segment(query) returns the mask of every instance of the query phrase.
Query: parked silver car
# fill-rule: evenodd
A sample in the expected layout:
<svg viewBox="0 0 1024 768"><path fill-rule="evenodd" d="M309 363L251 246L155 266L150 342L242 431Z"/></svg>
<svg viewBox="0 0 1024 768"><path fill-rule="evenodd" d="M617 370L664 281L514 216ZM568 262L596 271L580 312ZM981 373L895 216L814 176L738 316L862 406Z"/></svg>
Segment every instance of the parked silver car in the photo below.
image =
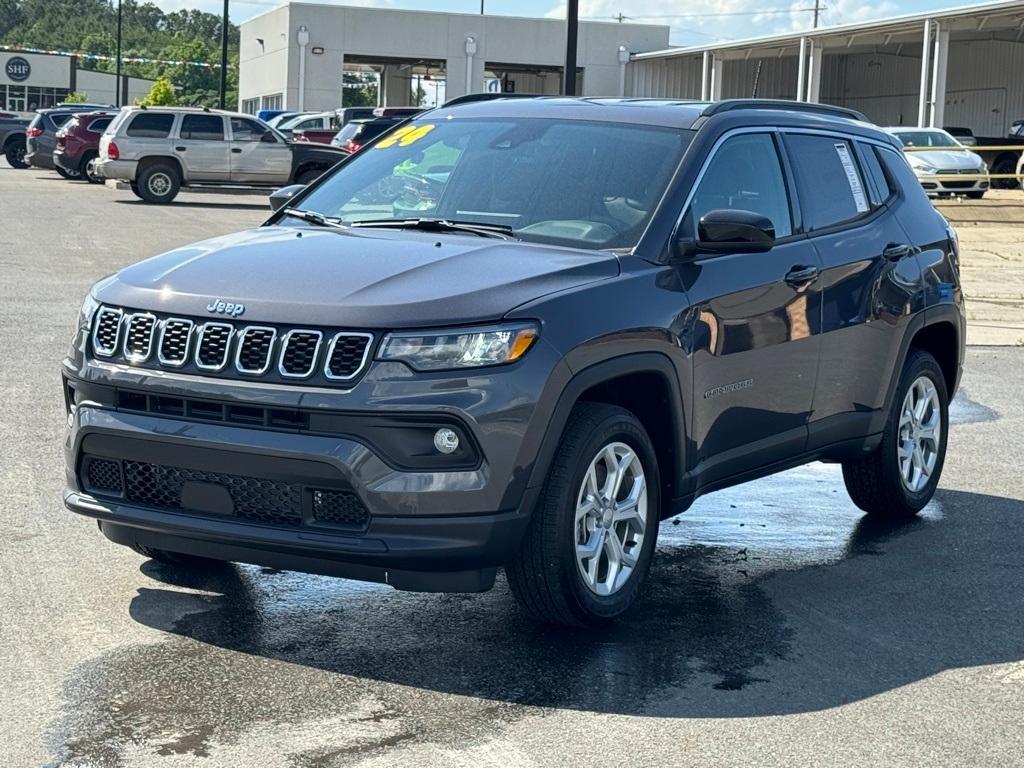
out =
<svg viewBox="0 0 1024 768"><path fill-rule="evenodd" d="M325 145L291 143L263 122L250 115L197 108L159 107L125 107L115 118L100 140L98 173L105 177L129 182L134 193L147 202L164 203L172 201L181 186L234 186L279 187L294 183L307 184L347 156L341 150Z"/></svg>
<svg viewBox="0 0 1024 768"><path fill-rule="evenodd" d="M909 164L925 190L931 196L948 196L957 194L976 199L981 199L990 187L989 178L980 178L988 174L988 167L981 157L970 150L945 130L934 128L891 127L886 130L898 138L904 146ZM953 176L965 176L965 179L949 178Z"/></svg>

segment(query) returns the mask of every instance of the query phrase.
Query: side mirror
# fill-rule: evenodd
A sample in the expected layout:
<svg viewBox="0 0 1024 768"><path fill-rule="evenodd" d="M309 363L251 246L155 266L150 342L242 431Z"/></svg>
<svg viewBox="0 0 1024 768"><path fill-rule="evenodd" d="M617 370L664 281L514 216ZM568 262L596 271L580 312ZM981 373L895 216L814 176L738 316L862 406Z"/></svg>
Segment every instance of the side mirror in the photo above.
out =
<svg viewBox="0 0 1024 768"><path fill-rule="evenodd" d="M763 215L746 210L734 209L714 209L703 215L698 223L696 240L691 237L681 237L677 244L677 253L682 258L690 258L699 253L763 252L771 249L775 242L775 232L773 222Z"/></svg>
<svg viewBox="0 0 1024 768"><path fill-rule="evenodd" d="M269 197L270 205L273 211L277 211L289 203L291 199L306 189L306 185L299 184L295 184L280 188L271 193Z"/></svg>

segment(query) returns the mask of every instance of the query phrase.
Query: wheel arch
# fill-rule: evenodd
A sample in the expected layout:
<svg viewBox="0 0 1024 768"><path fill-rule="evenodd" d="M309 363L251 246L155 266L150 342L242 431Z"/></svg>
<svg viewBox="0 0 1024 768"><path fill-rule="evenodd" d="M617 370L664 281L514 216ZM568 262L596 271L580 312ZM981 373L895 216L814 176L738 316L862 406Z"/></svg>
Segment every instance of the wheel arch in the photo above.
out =
<svg viewBox="0 0 1024 768"><path fill-rule="evenodd" d="M137 164L136 179L147 169L153 165L162 163L166 163L175 167L178 173L180 183L184 183L185 179L184 170L179 159L171 155L147 155L139 160Z"/></svg>
<svg viewBox="0 0 1024 768"><path fill-rule="evenodd" d="M684 409L677 372L670 359L659 352L629 354L596 363L576 373L565 386L552 413L531 473L528 488L541 486L554 458L570 413L578 402L595 402L621 406L634 414L643 425L654 445L658 460L662 494L661 518L670 515L673 500L679 493L684 475L685 433Z"/></svg>
<svg viewBox="0 0 1024 768"><path fill-rule="evenodd" d="M19 140L23 142L27 140L27 135L24 133L10 133L5 139L3 145L4 152L11 145L15 143Z"/></svg>

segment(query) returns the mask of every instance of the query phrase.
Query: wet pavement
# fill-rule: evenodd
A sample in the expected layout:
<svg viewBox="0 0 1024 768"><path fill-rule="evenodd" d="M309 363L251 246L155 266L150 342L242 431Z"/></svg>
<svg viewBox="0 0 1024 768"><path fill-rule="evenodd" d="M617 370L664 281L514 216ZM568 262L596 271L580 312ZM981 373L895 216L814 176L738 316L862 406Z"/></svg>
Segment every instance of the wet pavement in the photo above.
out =
<svg viewBox="0 0 1024 768"><path fill-rule="evenodd" d="M632 616L608 630L572 631L539 627L520 614L503 580L484 595L419 595L378 586L247 566L225 565L201 572L161 565L107 542L90 521L67 513L60 504L62 409L56 366L88 282L125 262L183 241L259 222L263 209L238 207L238 198L206 196L189 209L130 208L118 232L73 236L119 207L120 193L14 173L0 163L0 200L9 225L0 232L0 347L9 363L0 365L0 459L0 712L4 766L257 766L884 765L1024 765L1024 478L1022 349L971 350L963 389L954 407L949 459L937 499L913 522L896 525L868 522L848 500L838 467L816 464L703 498L691 510L662 524L648 591ZM7 206L25 206L8 220ZM66 217L84 217L71 230Z"/></svg>

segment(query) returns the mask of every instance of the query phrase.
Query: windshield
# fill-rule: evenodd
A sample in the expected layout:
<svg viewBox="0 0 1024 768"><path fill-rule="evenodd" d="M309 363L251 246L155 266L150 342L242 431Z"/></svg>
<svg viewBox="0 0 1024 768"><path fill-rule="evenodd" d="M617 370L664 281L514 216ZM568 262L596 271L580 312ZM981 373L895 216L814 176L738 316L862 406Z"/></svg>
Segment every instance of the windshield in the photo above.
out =
<svg viewBox="0 0 1024 768"><path fill-rule="evenodd" d="M313 115L306 113L308 114L301 114L289 117L276 126L280 130L288 130L295 127L299 123L309 120L318 119L318 116Z"/></svg>
<svg viewBox="0 0 1024 768"><path fill-rule="evenodd" d="M951 136L943 131L902 131L895 134L905 147L957 147L962 146Z"/></svg>
<svg viewBox="0 0 1024 768"><path fill-rule="evenodd" d="M428 219L507 226L520 239L595 249L628 248L635 246L661 198L692 136L692 131L626 124L527 118L420 121L405 124L353 159L302 201L302 208L347 222Z"/></svg>

